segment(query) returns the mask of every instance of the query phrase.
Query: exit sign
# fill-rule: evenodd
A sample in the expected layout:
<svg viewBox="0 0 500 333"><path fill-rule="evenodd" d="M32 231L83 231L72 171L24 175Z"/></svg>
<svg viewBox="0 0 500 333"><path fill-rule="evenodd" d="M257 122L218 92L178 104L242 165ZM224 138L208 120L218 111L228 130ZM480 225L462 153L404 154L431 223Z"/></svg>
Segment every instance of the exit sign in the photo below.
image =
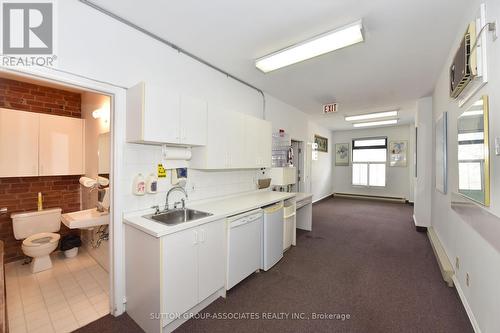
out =
<svg viewBox="0 0 500 333"><path fill-rule="evenodd" d="M325 114L334 113L338 111L338 104L336 103L333 103L329 104L323 105L323 113Z"/></svg>

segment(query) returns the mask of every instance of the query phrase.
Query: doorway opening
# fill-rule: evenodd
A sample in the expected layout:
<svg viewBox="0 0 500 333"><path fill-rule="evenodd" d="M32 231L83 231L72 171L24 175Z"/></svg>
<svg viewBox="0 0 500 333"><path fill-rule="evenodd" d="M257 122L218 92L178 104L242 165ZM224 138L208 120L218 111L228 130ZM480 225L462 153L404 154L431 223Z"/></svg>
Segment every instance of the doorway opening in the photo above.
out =
<svg viewBox="0 0 500 333"><path fill-rule="evenodd" d="M5 208L0 220L7 232L1 238L4 244L5 276L8 324L11 331L30 331L36 328L46 327L48 331L71 331L113 312L112 259L110 248L112 216L111 194L113 186L112 157L112 97L108 95L72 86L8 72L0 72L0 159L7 162L0 165L0 208Z"/></svg>

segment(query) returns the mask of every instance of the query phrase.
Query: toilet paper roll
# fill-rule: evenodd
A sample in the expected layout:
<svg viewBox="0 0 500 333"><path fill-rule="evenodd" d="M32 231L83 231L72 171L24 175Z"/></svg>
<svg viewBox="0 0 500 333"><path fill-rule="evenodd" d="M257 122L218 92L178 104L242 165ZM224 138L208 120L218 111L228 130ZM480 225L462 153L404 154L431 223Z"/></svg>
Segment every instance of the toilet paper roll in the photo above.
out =
<svg viewBox="0 0 500 333"><path fill-rule="evenodd" d="M89 188L94 186L95 185L97 181L94 179L87 177L81 177L79 180L80 184L84 186L85 187Z"/></svg>
<svg viewBox="0 0 500 333"><path fill-rule="evenodd" d="M163 158L166 160L190 160L192 155L191 150L187 149L177 148L170 148L170 147L163 150Z"/></svg>

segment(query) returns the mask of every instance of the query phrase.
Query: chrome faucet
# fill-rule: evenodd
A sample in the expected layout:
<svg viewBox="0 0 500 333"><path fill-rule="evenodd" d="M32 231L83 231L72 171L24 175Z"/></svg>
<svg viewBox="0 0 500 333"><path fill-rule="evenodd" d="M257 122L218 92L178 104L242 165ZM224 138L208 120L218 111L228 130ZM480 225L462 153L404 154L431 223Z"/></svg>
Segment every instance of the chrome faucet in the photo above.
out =
<svg viewBox="0 0 500 333"><path fill-rule="evenodd" d="M179 191L183 193L185 197L185 198L181 199L182 208L185 209L185 199L186 201L188 197L187 193L183 187L179 186L174 186L167 192L165 204L165 211L169 210L169 197L171 193L175 191ZM178 208L176 207L179 202L175 202L177 203L174 203L174 208Z"/></svg>

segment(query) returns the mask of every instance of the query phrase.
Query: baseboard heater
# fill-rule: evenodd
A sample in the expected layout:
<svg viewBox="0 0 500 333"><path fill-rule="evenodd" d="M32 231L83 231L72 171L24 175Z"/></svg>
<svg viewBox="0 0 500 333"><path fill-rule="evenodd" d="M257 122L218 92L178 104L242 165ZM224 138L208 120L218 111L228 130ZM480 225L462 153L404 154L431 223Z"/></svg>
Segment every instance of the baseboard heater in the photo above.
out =
<svg viewBox="0 0 500 333"><path fill-rule="evenodd" d="M452 265L441 244L437 235L432 227L427 228L427 233L434 253L440 269L443 278L449 287L453 287L454 285L453 278L454 274L454 270Z"/></svg>
<svg viewBox="0 0 500 333"><path fill-rule="evenodd" d="M402 203L406 203L407 200L405 198L391 197L385 196L365 195L358 194L340 193L333 193L334 197L352 198L357 199L366 199L373 200L386 201Z"/></svg>

